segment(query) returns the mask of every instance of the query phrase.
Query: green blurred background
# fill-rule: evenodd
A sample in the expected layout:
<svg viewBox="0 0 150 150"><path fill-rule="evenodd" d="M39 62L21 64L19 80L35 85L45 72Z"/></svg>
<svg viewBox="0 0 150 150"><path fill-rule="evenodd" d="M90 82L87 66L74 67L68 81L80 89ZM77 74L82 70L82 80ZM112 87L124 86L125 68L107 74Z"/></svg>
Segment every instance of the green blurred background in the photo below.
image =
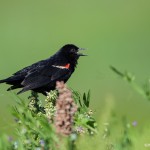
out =
<svg viewBox="0 0 150 150"><path fill-rule="evenodd" d="M91 90L92 97L91 106L93 112L100 125L101 124L108 119L104 117L106 113L106 108L114 111L117 114L118 122L120 117L125 116L127 117L130 123L136 120L141 128L150 123L150 102L144 99L138 94L127 84L121 80L110 70L109 66L112 65L123 71L128 70L135 74L137 82L142 85L150 75L149 69L150 47L150 0L97 0L93 1L89 0L84 1L82 0L63 0L59 1L53 0L21 0L23 1L15 0L0 0L0 79L7 77L18 70L39 60L47 58L58 50L63 45L69 43L77 44L77 46L87 48L86 54L88 54L88 57L80 58L78 67L72 77L68 82L68 86L81 92ZM12 116L10 114L10 107L16 103L11 93L5 90L9 87L3 83L0 87L0 132L11 133L14 128L14 124ZM29 93L29 92L19 96L26 99ZM110 109L108 106L111 104Z"/></svg>

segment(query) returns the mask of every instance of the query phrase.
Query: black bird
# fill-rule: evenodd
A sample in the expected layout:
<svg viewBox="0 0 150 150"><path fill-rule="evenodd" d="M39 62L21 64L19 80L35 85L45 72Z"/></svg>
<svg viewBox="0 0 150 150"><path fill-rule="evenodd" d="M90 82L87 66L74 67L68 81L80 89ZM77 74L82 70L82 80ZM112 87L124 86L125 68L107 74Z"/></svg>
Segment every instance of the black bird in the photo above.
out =
<svg viewBox="0 0 150 150"><path fill-rule="evenodd" d="M5 79L1 80L0 79L0 83L5 83L10 85L12 86L6 90L9 91L14 89L21 88L23 89L16 94L19 94L25 92L29 90L32 90L36 92L44 94L44 95L51 90L54 90L56 85L56 81L62 81L67 82L67 81L70 77L74 71L77 64L77 60L78 60L80 56L87 56L78 52L83 49L72 44L68 44L64 46L61 49L48 59L39 61L39 62L33 64L18 71L11 76Z"/></svg>

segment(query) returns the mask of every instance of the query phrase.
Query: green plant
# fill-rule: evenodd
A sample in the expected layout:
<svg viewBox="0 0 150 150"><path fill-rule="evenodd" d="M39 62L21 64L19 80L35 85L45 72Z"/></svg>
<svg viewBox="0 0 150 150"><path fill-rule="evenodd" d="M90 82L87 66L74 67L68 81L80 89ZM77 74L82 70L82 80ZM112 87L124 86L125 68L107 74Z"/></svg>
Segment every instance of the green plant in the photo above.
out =
<svg viewBox="0 0 150 150"><path fill-rule="evenodd" d="M29 96L29 102L20 98L20 97L16 96L17 100L17 105L13 107L13 111L12 112L14 117L17 124L16 129L17 129L16 140L8 141L1 138L0 142L0 146L4 149L9 149L16 150L14 149L23 150L48 150L65 149L72 150L76 149L76 142L78 138L81 134L86 134L93 135L96 131L96 120L92 117L92 113L89 108L90 98L90 90L87 95L84 92L83 97L77 92L69 90L64 84L63 82L57 82L57 90L48 93L45 102L40 101L37 93L31 92L31 96ZM5 145L5 147L2 146Z"/></svg>
<svg viewBox="0 0 150 150"><path fill-rule="evenodd" d="M125 71L124 73L115 68L116 67L110 66L111 70L121 77L123 79L129 83L133 88L134 89L141 95L146 99L150 100L150 81L149 79L144 83L142 87L135 82L135 77L131 72Z"/></svg>

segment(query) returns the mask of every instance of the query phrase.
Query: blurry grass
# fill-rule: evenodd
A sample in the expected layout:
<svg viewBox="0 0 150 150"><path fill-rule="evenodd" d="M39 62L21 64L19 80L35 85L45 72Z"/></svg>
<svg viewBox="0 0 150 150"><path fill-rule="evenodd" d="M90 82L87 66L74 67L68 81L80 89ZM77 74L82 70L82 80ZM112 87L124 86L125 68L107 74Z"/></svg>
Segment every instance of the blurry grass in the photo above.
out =
<svg viewBox="0 0 150 150"><path fill-rule="evenodd" d="M91 138L86 136L78 141L78 150L82 149L93 150L91 149L100 150L140 150L149 149L150 147L149 134L150 136L150 124L142 124L142 127L136 120L134 121L130 121L129 116L124 116L120 117L120 115L115 113L115 111L114 104L115 106L114 97L112 96L108 96L105 100L105 106L104 110L106 110L101 114L99 115L100 119L98 123L99 130L98 134Z"/></svg>
<svg viewBox="0 0 150 150"><path fill-rule="evenodd" d="M113 71L123 79L129 83L133 88L134 89L135 89L137 93L141 94L141 97L142 95L145 99L150 100L150 79L148 79L148 81L142 86L144 87L140 87L135 81L135 76L131 73L127 71L123 73L114 67L112 66L109 67L113 70L111 71Z"/></svg>
<svg viewBox="0 0 150 150"><path fill-rule="evenodd" d="M83 134L78 140L77 143L77 149L79 150L83 149L92 150L92 149L99 150L140 150L149 149L150 144L149 140L150 130L150 123L144 124L145 123L139 124L141 123L136 120L132 120L131 121L130 116L120 116L120 114L116 113L116 98L112 95L109 94L105 97L104 102L104 107L102 113L98 114L97 115L99 119L98 122L98 134L90 137ZM1 140L3 140L6 142L9 137L7 136L1 136ZM1 141L0 145L2 144L3 146L4 142ZM11 138L11 135L13 138L12 134L9 134ZM8 126L12 126L14 124L12 124ZM15 129L15 125L13 128Z"/></svg>

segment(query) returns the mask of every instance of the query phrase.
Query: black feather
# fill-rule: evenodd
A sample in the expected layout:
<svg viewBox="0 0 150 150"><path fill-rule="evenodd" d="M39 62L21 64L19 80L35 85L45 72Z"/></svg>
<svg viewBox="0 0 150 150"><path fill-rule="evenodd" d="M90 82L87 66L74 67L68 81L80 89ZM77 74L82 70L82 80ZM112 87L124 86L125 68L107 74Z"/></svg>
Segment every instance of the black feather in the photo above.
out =
<svg viewBox="0 0 150 150"><path fill-rule="evenodd" d="M33 90L34 91L39 92L45 95L45 93L55 89L56 80L57 81L62 81L66 82L74 71L77 64L77 61L80 55L78 54L79 48L76 46L72 44L68 44L64 46L59 50L59 51L49 58L45 60L42 60L29 66L22 69L13 74L12 76L7 78L8 79L0 80L0 83L4 83L12 85L11 87L7 89L8 91L11 90L19 88L21 88L23 89L16 94L19 94L25 92L29 90ZM69 64L69 68L65 68L65 67L68 63Z"/></svg>

